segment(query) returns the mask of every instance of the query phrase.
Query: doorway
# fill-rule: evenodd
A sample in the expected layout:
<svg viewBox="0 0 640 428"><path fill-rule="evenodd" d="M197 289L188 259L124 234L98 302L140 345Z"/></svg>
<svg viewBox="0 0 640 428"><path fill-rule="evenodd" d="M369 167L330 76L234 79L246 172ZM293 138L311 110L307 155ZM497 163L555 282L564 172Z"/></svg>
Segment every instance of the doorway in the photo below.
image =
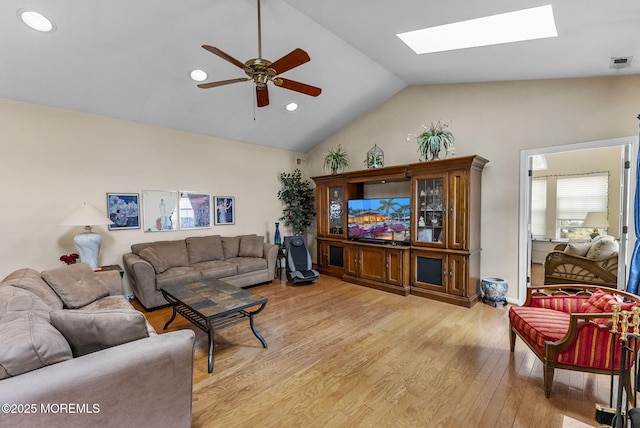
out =
<svg viewBox="0 0 640 428"><path fill-rule="evenodd" d="M576 162L580 162L585 156L585 151L602 148L619 148L619 177L615 177L615 182L619 181L619 198L613 198L618 206L609 206L609 217L616 216L617 223L616 230L610 230L609 234L619 237L618 289L625 289L630 256L629 251L629 242L635 244L635 233L629 216L631 212L630 196L635 186L635 174L630 173L635 171L635 156L638 151L638 144L635 136L617 139L605 140L521 151L520 160L520 179L519 252L518 283L518 303L522 304L526 296L526 287L531 284L531 271L533 239L531 231L531 221L532 217L531 204L533 173L533 159L542 156L567 155ZM558 238L554 234L543 238ZM557 225L551 225L552 234Z"/></svg>

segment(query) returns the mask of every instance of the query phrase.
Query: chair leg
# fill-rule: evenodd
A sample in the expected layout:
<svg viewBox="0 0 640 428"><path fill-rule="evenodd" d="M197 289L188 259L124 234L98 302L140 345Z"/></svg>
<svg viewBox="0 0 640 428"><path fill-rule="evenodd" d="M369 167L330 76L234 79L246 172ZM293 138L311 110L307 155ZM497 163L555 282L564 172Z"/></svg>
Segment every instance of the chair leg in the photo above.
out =
<svg viewBox="0 0 640 428"><path fill-rule="evenodd" d="M543 376L544 390L546 398L549 398L551 393L554 375L554 367L547 363L543 363Z"/></svg>
<svg viewBox="0 0 640 428"><path fill-rule="evenodd" d="M513 352L514 352L516 338L516 334L512 327L510 325L510 351Z"/></svg>

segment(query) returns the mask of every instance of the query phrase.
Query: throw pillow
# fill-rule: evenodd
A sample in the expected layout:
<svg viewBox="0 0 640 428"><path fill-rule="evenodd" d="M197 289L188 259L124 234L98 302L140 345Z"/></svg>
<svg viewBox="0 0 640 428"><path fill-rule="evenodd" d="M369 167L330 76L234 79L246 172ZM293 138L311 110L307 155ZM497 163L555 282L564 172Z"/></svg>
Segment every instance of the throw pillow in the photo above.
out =
<svg viewBox="0 0 640 428"><path fill-rule="evenodd" d="M128 310L112 310L96 311L74 310L55 310L50 313L51 322L55 328L59 330L68 342L75 358L83 355L132 341L148 337L145 317L141 312L132 309Z"/></svg>
<svg viewBox="0 0 640 428"><path fill-rule="evenodd" d="M170 266L169 261L155 251L153 247L147 247L139 252L139 256L151 264L157 274L165 272Z"/></svg>
<svg viewBox="0 0 640 428"><path fill-rule="evenodd" d="M607 236L593 242L586 256L586 258L594 260L602 260L610 257L613 255L618 253L619 247L619 243L612 238Z"/></svg>
<svg viewBox="0 0 640 428"><path fill-rule="evenodd" d="M264 237L262 236L242 236L240 240L239 250L238 257L263 257Z"/></svg>
<svg viewBox="0 0 640 428"><path fill-rule="evenodd" d="M223 252L225 261L227 259L238 257L240 240L240 237L222 237Z"/></svg>
<svg viewBox="0 0 640 428"><path fill-rule="evenodd" d="M108 289L100 278L100 274L95 273L90 266L84 263L74 264L54 269L43 271L42 276L45 280L58 295L63 302L65 307L73 309L79 308L110 294Z"/></svg>
<svg viewBox="0 0 640 428"><path fill-rule="evenodd" d="M593 293L582 305L580 312L583 313L599 313L606 312L607 305L611 299L615 299L612 295L598 288Z"/></svg>
<svg viewBox="0 0 640 428"><path fill-rule="evenodd" d="M590 241L585 243L572 243L568 244L565 248L564 253L571 255L574 255L584 257L586 256L591 246Z"/></svg>
<svg viewBox="0 0 640 428"><path fill-rule="evenodd" d="M220 260L224 260L224 255L222 241L221 237L218 234L213 236L195 237L190 237L186 238L187 251L190 263L196 263L205 261Z"/></svg>
<svg viewBox="0 0 640 428"><path fill-rule="evenodd" d="M64 361L72 358L71 350L65 338L51 325L49 317L50 308L42 300L32 293L13 286L1 286L0 291L0 362L0 379L19 375L49 365Z"/></svg>

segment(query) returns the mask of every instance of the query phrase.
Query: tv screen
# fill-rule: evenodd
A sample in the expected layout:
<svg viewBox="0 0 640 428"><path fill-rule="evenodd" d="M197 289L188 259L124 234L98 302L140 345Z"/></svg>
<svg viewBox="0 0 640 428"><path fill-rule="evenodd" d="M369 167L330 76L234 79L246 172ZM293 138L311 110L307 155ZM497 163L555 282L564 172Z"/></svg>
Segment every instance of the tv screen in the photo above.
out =
<svg viewBox="0 0 640 428"><path fill-rule="evenodd" d="M355 240L364 240L404 242L408 243L410 239L409 235L410 225L410 197L405 197L397 198L348 200L348 238Z"/></svg>

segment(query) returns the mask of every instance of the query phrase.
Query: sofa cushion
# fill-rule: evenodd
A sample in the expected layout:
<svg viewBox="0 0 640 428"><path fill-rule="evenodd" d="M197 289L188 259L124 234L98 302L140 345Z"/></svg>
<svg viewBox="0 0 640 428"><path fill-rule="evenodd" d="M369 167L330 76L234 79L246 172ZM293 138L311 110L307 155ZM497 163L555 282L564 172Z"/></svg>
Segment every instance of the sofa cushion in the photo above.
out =
<svg viewBox="0 0 640 428"><path fill-rule="evenodd" d="M617 241L616 242L612 236L606 235L608 236L600 236L593 240L587 255L586 253L586 258L596 260L602 260L610 257L615 254L617 254L619 249L619 245Z"/></svg>
<svg viewBox="0 0 640 428"><path fill-rule="evenodd" d="M194 237L190 237L186 238L186 242L188 257L191 264L208 261L217 260L224 260L224 254L222 240L219 235L212 235L214 236Z"/></svg>
<svg viewBox="0 0 640 428"><path fill-rule="evenodd" d="M173 241L161 241L131 245L132 252L137 255L145 248L153 248L155 252L169 262L169 267L180 267L189 266L186 244L185 240L177 240Z"/></svg>
<svg viewBox="0 0 640 428"><path fill-rule="evenodd" d="M214 279L236 275L239 272L236 265L227 261L214 260L194 264L192 267L197 270L201 272L202 279Z"/></svg>
<svg viewBox="0 0 640 428"><path fill-rule="evenodd" d="M159 290L165 286L179 284L183 284L198 281L202 279L201 273L197 270L191 267L175 267L169 269L163 273L156 275L156 289Z"/></svg>
<svg viewBox="0 0 640 428"><path fill-rule="evenodd" d="M614 296L598 288L593 293L587 300L583 302L580 311L582 313L601 313L606 312L607 305L611 299L615 300Z"/></svg>
<svg viewBox="0 0 640 428"><path fill-rule="evenodd" d="M570 243L564 248L564 253L571 255L579 256L584 257L586 256L591 246L591 242L584 243Z"/></svg>
<svg viewBox="0 0 640 428"><path fill-rule="evenodd" d="M240 240L238 256L241 257L263 257L264 237L262 236L242 236Z"/></svg>
<svg viewBox="0 0 640 428"><path fill-rule="evenodd" d="M51 325L49 317L50 307L33 293L14 286L2 286L0 292L0 379L14 376L49 365L71 359L72 355L69 345L62 334Z"/></svg>
<svg viewBox="0 0 640 428"><path fill-rule="evenodd" d="M57 310L50 312L51 322L64 336L68 342L75 357L98 351L110 347L148 337L145 317L142 313L134 309L113 309L96 311L82 310Z"/></svg>
<svg viewBox="0 0 640 428"><path fill-rule="evenodd" d="M240 241L241 237L237 235L237 237L221 237L223 248L224 260L228 259L233 258L238 256L239 250Z"/></svg>
<svg viewBox="0 0 640 428"><path fill-rule="evenodd" d="M234 264L237 268L237 274L240 275L246 273L252 272L256 272L265 269L267 269L268 265L266 260L262 258L248 257L239 257L227 260L227 262Z"/></svg>
<svg viewBox="0 0 640 428"><path fill-rule="evenodd" d="M64 305L62 301L48 284L42 278L40 272L30 268L24 268L13 272L6 277L0 285L12 285L24 289L33 293L41 299L52 309L62 309Z"/></svg>
<svg viewBox="0 0 640 428"><path fill-rule="evenodd" d="M170 265L169 261L155 251L153 247L148 247L140 250L139 256L148 262L153 266L154 270L157 274L162 273L169 269Z"/></svg>
<svg viewBox="0 0 640 428"><path fill-rule="evenodd" d="M109 294L108 290L98 274L95 273L90 266L84 263L79 263L57 268L43 271L42 276L58 295L64 303L64 307L73 309L82 307Z"/></svg>
<svg viewBox="0 0 640 428"><path fill-rule="evenodd" d="M531 307L518 307L512 306L509 311L509 319L512 326L519 332L525 336L523 339L527 341L534 349L537 355L541 357L544 355L544 345L545 341L556 341L562 338L568 331L570 320L570 314L563 312L550 309Z"/></svg>

